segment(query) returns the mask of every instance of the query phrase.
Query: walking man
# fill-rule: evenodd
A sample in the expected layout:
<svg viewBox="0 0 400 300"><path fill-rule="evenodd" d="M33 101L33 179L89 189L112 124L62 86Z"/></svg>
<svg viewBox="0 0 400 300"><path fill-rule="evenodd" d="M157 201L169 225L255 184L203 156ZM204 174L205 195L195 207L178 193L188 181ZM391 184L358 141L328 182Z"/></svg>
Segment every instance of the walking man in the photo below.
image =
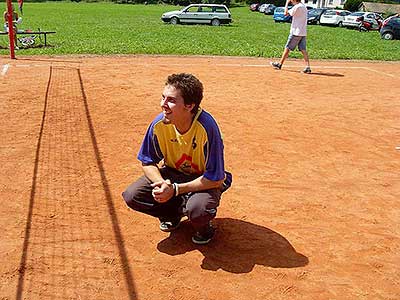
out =
<svg viewBox="0 0 400 300"><path fill-rule="evenodd" d="M289 37L285 46L283 53L279 62L271 62L272 67L279 70L283 67L282 66L289 55L290 51L292 51L297 47L302 54L306 65L305 69L301 72L306 73L311 73L311 71L308 54L306 48L307 22L307 9L305 5L299 0L287 0L285 6L284 15L292 15L292 20ZM288 7L290 2L294 5L290 10Z"/></svg>

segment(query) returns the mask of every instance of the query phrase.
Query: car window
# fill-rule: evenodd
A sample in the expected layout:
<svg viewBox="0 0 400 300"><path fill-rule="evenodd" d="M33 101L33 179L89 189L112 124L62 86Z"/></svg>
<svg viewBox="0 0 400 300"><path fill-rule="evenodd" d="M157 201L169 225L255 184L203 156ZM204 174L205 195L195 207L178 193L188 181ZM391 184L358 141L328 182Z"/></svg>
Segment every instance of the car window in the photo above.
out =
<svg viewBox="0 0 400 300"><path fill-rule="evenodd" d="M199 7L195 6L191 6L193 7L189 7L186 11L187 12L193 13L198 12Z"/></svg>
<svg viewBox="0 0 400 300"><path fill-rule="evenodd" d="M345 11L344 11L340 13L340 16L346 16L352 13Z"/></svg>
<svg viewBox="0 0 400 300"><path fill-rule="evenodd" d="M220 13L226 13L227 12L225 7L214 7L215 10L213 11Z"/></svg>
<svg viewBox="0 0 400 300"><path fill-rule="evenodd" d="M374 15L372 14L367 14L366 17L369 18L374 18Z"/></svg>
<svg viewBox="0 0 400 300"><path fill-rule="evenodd" d="M349 15L351 16L361 16L365 14L362 12L354 12Z"/></svg>
<svg viewBox="0 0 400 300"><path fill-rule="evenodd" d="M204 6L206 7L201 7L199 8L199 12L207 13L211 13L213 10L213 8L208 6Z"/></svg>

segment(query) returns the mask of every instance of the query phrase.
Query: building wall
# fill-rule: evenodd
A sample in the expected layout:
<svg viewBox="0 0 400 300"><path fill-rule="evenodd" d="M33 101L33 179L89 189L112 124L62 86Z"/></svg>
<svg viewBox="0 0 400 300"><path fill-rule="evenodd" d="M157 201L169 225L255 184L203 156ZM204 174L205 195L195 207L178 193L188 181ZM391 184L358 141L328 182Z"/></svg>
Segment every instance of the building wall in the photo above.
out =
<svg viewBox="0 0 400 300"><path fill-rule="evenodd" d="M345 2L345 0L303 0L305 5L317 8L320 7L329 7L334 8L338 7L343 8L343 6Z"/></svg>

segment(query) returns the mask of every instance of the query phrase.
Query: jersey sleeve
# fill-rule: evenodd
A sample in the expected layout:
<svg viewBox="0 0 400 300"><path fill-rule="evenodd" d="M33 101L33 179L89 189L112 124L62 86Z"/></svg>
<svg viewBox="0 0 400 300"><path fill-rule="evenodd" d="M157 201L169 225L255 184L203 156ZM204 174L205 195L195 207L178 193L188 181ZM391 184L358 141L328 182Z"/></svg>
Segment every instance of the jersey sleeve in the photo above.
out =
<svg viewBox="0 0 400 300"><path fill-rule="evenodd" d="M207 142L204 146L205 159L205 173L202 175L206 178L213 181L217 181L225 179L224 160L224 147L223 142L220 131L216 122L212 119L213 120L205 126L207 134Z"/></svg>
<svg viewBox="0 0 400 300"><path fill-rule="evenodd" d="M144 164L149 164L156 163L160 162L163 158L162 152L161 152L157 137L154 133L154 126L160 121L158 116L150 125L147 130L137 157L139 161L140 161Z"/></svg>

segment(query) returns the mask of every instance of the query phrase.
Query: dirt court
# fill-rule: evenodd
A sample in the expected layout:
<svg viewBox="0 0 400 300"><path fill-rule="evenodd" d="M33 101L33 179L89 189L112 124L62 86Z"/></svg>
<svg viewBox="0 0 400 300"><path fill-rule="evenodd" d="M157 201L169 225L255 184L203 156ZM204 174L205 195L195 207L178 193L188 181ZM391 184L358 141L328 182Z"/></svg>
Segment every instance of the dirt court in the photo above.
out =
<svg viewBox="0 0 400 300"><path fill-rule="evenodd" d="M0 209L0 300L102 299L155 300L223 300L371 299L400 300L400 150L395 149L400 145L400 62L312 61L313 75L300 74L301 60L289 60L282 71L272 70L267 58L143 56L84 57L20 57L15 61L2 56L0 60L0 171L1 204ZM194 246L190 240L192 229L188 222L171 235L159 231L156 219L128 210L121 197L121 192L142 173L136 155L148 124L159 111L159 101L166 76L178 72L191 72L198 76L205 86L205 96L202 106L215 116L224 135L226 168L234 174L233 186L223 197L215 223L217 236L208 246Z"/></svg>

